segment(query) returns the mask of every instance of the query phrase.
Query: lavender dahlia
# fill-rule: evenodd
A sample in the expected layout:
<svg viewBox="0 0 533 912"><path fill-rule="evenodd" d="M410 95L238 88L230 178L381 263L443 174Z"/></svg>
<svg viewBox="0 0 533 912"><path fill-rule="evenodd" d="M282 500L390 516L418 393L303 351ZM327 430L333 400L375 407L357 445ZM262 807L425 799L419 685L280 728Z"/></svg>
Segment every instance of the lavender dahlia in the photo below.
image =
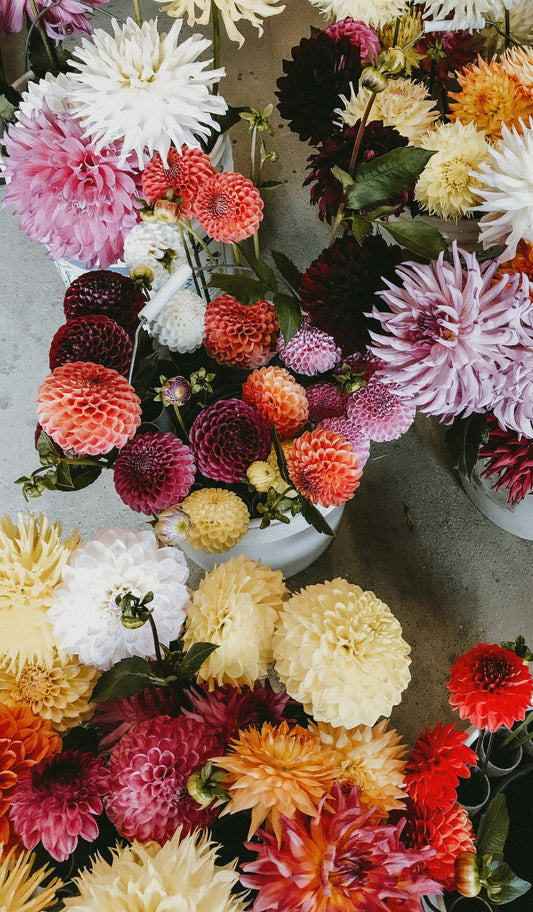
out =
<svg viewBox="0 0 533 912"><path fill-rule="evenodd" d="M238 399L233 398L216 402L201 412L194 421L190 431L190 443L200 471L208 478L229 483L234 483L242 480L249 465L256 460L265 460L270 452L270 432L267 424L250 405Z"/></svg>
<svg viewBox="0 0 533 912"><path fill-rule="evenodd" d="M189 492L195 478L195 465L193 456L188 446L171 434L157 431L137 435L123 447L114 464L114 481L117 492L121 498L131 509L148 515L168 508L184 499Z"/></svg>

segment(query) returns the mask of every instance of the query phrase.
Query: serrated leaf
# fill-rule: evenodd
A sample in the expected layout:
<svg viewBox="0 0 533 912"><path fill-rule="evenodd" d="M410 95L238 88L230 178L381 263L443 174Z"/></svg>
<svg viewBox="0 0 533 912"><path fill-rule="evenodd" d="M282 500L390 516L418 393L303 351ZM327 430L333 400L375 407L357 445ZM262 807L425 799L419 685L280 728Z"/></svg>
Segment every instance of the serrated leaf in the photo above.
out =
<svg viewBox="0 0 533 912"><path fill-rule="evenodd" d="M352 232L356 241L362 246L367 237L372 233L372 224L367 218L360 216L354 216L351 221Z"/></svg>
<svg viewBox="0 0 533 912"><path fill-rule="evenodd" d="M450 465L470 480L477 461L481 444L486 442L489 434L487 416L479 413L475 413L467 418L456 418L446 432L445 439L445 446Z"/></svg>
<svg viewBox="0 0 533 912"><path fill-rule="evenodd" d="M395 149L368 162L363 162L357 169L353 185L347 192L348 197L347 206L353 209L367 209L401 192L414 183L432 156L436 152L409 146Z"/></svg>
<svg viewBox="0 0 533 912"><path fill-rule="evenodd" d="M219 648L217 644L203 642L199 642L192 645L183 657L179 667L180 676L188 678L195 676L203 663L215 649Z"/></svg>
<svg viewBox="0 0 533 912"><path fill-rule="evenodd" d="M281 275L288 285L296 295L299 295L301 286L302 275L291 259L281 252L272 250L271 255Z"/></svg>
<svg viewBox="0 0 533 912"><path fill-rule="evenodd" d="M440 252L448 249L447 243L438 230L432 226L418 219L381 222L376 222L387 231L400 246L413 253L426 259L436 259Z"/></svg>
<svg viewBox="0 0 533 912"><path fill-rule="evenodd" d="M302 315L299 301L290 295L276 294L273 299L280 329L285 344L287 344L299 329L302 322Z"/></svg>
<svg viewBox="0 0 533 912"><path fill-rule="evenodd" d="M277 292L278 287L275 275L270 266L263 260L246 251L242 246L239 246L239 250L243 258L257 276L266 286L272 292Z"/></svg>
<svg viewBox="0 0 533 912"><path fill-rule="evenodd" d="M149 662L141 657L133 656L121 660L110 669L103 673L96 684L91 697L92 702L105 702L113 699L133 696L142 691L147 685L165 686L167 683L166 679L161 678L155 674Z"/></svg>
<svg viewBox="0 0 533 912"><path fill-rule="evenodd" d="M308 523L321 533L334 537L335 534L320 511L306 498L302 496L302 503L301 512Z"/></svg>
<svg viewBox="0 0 533 912"><path fill-rule="evenodd" d="M257 301L263 299L269 290L263 283L247 276L238 274L231 275L218 273L213 275L207 286L217 288L231 295L241 303L249 306L253 304Z"/></svg>
<svg viewBox="0 0 533 912"><path fill-rule="evenodd" d="M502 856L509 829L509 818L505 796L501 794L491 800L486 811L481 817L476 837L476 848L479 855Z"/></svg>

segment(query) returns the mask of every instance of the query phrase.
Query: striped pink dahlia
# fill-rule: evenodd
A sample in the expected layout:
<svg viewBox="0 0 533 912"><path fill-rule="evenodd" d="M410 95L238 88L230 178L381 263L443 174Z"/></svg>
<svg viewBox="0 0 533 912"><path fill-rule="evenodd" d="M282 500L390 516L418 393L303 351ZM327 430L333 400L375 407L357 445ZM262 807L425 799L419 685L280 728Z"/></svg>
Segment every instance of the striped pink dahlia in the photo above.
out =
<svg viewBox="0 0 533 912"><path fill-rule="evenodd" d="M167 509L174 504L181 502L188 494L194 481L196 469L193 456L189 447L170 433L157 432L140 433L123 447L114 464L114 481L117 492L123 501L133 510L148 515Z"/></svg>

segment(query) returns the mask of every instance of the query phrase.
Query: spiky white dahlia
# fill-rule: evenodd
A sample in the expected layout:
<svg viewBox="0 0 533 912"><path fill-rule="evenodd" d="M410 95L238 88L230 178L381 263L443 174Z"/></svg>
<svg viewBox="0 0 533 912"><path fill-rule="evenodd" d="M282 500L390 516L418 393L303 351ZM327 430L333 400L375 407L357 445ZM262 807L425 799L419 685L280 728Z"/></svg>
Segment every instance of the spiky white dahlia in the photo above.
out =
<svg viewBox="0 0 533 912"><path fill-rule="evenodd" d="M134 226L124 238L124 251L123 258L130 272L142 267L149 270L151 274L151 291L156 292L165 284L171 274L180 266L186 263L186 256L181 240L180 232L178 226L159 222L142 222Z"/></svg>
<svg viewBox="0 0 533 912"><path fill-rule="evenodd" d="M22 94L22 99L16 113L18 118L22 114L30 118L34 112L39 112L46 103L50 111L55 113L69 110L69 93L71 81L67 74L60 73L56 76L49 74L37 81L30 81L26 89Z"/></svg>
<svg viewBox="0 0 533 912"><path fill-rule="evenodd" d="M486 20L494 21L504 16L506 10L512 10L522 0L426 0L425 6L424 23L426 31L443 30L448 31L460 29L479 29L484 27Z"/></svg>
<svg viewBox="0 0 533 912"><path fill-rule="evenodd" d="M350 17L378 29L407 11L409 4L408 0L311 0L312 5L316 6L329 23L341 20Z"/></svg>
<svg viewBox="0 0 533 912"><path fill-rule="evenodd" d="M252 24L262 36L262 18L274 15L283 11L286 6L275 6L280 0L214 0L216 6L220 12L228 37L242 46L244 38L234 24L239 21L246 20ZM186 14L189 27L195 24L205 25L209 22L212 7L211 0L171 0L162 10L172 17L180 18ZM160 3L166 0L156 0Z"/></svg>
<svg viewBox="0 0 533 912"><path fill-rule="evenodd" d="M489 149L489 160L479 166L477 172L473 172L474 179L480 179L483 185L476 191L483 202L475 205L477 209L484 212L480 225L480 239L485 249L495 245L506 245L502 255L502 261L511 260L515 255L520 238L533 243L533 121L519 134L515 127L511 130L504 125L502 127L502 139L497 146Z"/></svg>
<svg viewBox="0 0 533 912"><path fill-rule="evenodd" d="M225 73L224 69L208 70L209 61L199 61L199 57L212 43L196 33L179 45L178 41L183 21L175 21L167 35L158 33L157 19L146 21L139 27L130 17L123 26L113 20L113 36L102 29L95 30L91 41L84 38L75 50L71 63L77 71L72 81L71 96L73 110L82 122L87 134L93 136L99 146L122 140L124 157L133 151L137 154L140 168L144 166L144 151L151 155L158 151L165 162L171 143L180 148L184 145L195 148L219 126L212 116L227 111L227 104L220 95L211 94L210 89Z"/></svg>
<svg viewBox="0 0 533 912"><path fill-rule="evenodd" d="M435 105L435 101L428 96L423 85L407 78L388 81L386 90L375 95L370 120L381 120L385 126L394 127L414 145L418 147L424 134L433 127L439 115ZM344 110L339 111L341 120L352 127L363 116L372 93L369 89L361 88L356 94L353 89L349 100L341 95L341 99L344 103Z"/></svg>

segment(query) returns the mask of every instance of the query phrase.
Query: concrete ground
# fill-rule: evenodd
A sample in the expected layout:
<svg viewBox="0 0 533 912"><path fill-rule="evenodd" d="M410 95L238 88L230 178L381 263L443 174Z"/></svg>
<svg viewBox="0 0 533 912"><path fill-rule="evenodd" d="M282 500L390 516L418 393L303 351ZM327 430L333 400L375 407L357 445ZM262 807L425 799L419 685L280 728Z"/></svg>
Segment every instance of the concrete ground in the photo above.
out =
<svg viewBox="0 0 533 912"><path fill-rule="evenodd" d="M445 461L442 427L420 416L410 431L396 442L374 446L357 494L347 507L335 542L314 565L288 582L292 589L340 576L375 592L394 612L412 649L412 681L391 721L410 744L423 727L457 719L447 704L446 681L451 664L461 654L478 643L511 640L521 633L533 643L531 593L533 545L497 528L475 509ZM0 211L0 280L2 290L0 416L0 438L2 442L1 511L12 515L30 509L62 522L66 534L78 525L83 537L89 537L106 525L142 527L144 521L120 502L109 478L72 495L49 492L27 506L13 480L38 466L34 445L36 391L48 371L48 350L53 333L63 321L62 302L64 287L44 248L27 240L18 228L18 218L9 210ZM282 71L281 61L320 18L307 0L288 0L289 10L265 22L265 34L259 42L253 29L243 25L246 41L241 51L224 39L221 56L229 74L222 90L230 103L263 107L274 99L275 82ZM308 150L277 119L274 145L282 157L270 176L280 178L284 185L268 198L262 245L284 251L303 268L327 245L327 235L301 186ZM246 172L245 130L237 133L236 162ZM8 44L11 61L16 66L17 42ZM154 15L155 2L142 4L146 16ZM200 574L193 569L190 583L195 586ZM130 9L123 1L118 8Z"/></svg>

